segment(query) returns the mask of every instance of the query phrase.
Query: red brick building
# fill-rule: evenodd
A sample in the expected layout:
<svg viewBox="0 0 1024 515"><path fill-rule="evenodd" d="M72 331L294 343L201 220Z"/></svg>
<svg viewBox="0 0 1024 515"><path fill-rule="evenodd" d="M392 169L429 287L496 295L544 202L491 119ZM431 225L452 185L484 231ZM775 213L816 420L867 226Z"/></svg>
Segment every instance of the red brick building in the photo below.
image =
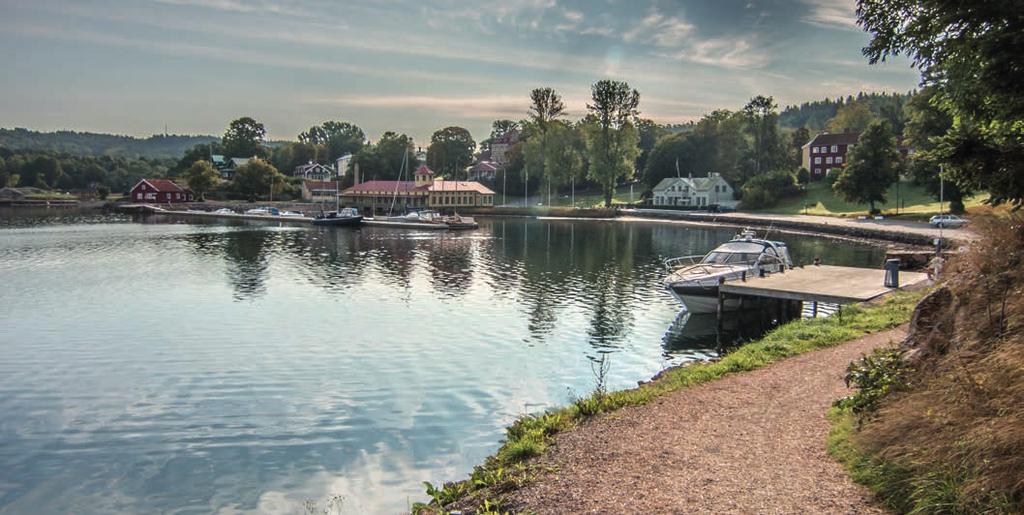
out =
<svg viewBox="0 0 1024 515"><path fill-rule="evenodd" d="M134 202L172 203L179 202L191 202L195 200L195 196L192 191L182 187L172 181L164 179L141 179L130 191L130 200Z"/></svg>
<svg viewBox="0 0 1024 515"><path fill-rule="evenodd" d="M802 166L808 170L812 180L819 180L824 178L829 170L833 168L841 168L846 166L848 152L855 146L859 139L859 133L846 133L832 134L825 132L818 135L802 147L803 152Z"/></svg>

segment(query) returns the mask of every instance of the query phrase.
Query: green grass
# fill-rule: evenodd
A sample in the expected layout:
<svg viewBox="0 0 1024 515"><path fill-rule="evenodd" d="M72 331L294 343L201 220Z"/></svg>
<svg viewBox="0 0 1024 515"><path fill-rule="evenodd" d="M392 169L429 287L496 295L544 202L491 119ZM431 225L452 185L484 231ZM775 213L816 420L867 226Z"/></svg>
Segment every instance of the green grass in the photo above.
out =
<svg viewBox="0 0 1024 515"><path fill-rule="evenodd" d="M525 461L544 452L556 434L569 429L598 414L611 412L627 406L640 406L671 392L709 382L729 374L753 370L795 355L839 344L870 333L895 327L907 321L922 292L896 294L878 305L844 307L841 316L794 321L778 327L759 340L744 345L715 362L694 364L670 369L654 381L637 388L604 394L595 393L562 408L539 414L522 416L506 429L506 442L497 452L474 470L469 481L444 485L463 496L486 495L485 488L480 486L481 479L496 469L519 470L521 474L530 474L530 468L522 466ZM475 486L468 489L462 486L467 483ZM430 507L443 508L443 504Z"/></svg>
<svg viewBox="0 0 1024 515"><path fill-rule="evenodd" d="M1014 503L1008 498L994 492L982 503L965 500L961 489L970 476L969 469L953 464L944 465L924 472L916 471L880 457L862 452L852 441L852 437L856 432L858 417L848 408L835 407L829 412L828 417L833 424L827 440L827 449L830 455L845 467L853 480L869 488L881 502L897 513L921 514L926 513L968 514L979 513L1006 514L1015 513Z"/></svg>
<svg viewBox="0 0 1024 515"><path fill-rule="evenodd" d="M867 214L869 208L868 204L858 204L847 202L836 195L823 180L810 183L804 195L784 199L775 206L757 211L781 214L804 214L807 204L806 214L832 216L854 216ZM930 216L939 212L939 202L921 186L916 186L908 181L902 181L899 187L900 213L916 217ZM896 215L896 185L894 184L886 195L887 201L876 205L886 215ZM974 196L965 200L965 205L968 209L980 205L988 196L983 194ZM948 212L949 206L947 201L944 205Z"/></svg>

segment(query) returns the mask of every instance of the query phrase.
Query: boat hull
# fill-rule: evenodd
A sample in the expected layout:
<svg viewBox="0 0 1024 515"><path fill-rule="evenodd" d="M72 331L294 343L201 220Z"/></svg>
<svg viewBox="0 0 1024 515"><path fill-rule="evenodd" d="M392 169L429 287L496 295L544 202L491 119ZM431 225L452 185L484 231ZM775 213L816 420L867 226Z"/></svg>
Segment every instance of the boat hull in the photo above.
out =
<svg viewBox="0 0 1024 515"><path fill-rule="evenodd" d="M718 287L712 287L707 288L699 287L674 286L666 287L677 300L683 305L687 312L698 314L718 313ZM726 311L734 311L740 308L740 300L731 298L724 301L723 308Z"/></svg>

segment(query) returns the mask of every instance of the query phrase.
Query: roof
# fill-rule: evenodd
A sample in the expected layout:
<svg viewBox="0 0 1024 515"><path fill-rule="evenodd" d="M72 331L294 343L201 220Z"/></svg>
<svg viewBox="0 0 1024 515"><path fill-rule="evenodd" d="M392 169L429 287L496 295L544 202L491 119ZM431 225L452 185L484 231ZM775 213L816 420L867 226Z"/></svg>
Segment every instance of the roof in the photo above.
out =
<svg viewBox="0 0 1024 515"><path fill-rule="evenodd" d="M232 157L228 159L237 167L239 167L245 165L249 160L250 162L251 158Z"/></svg>
<svg viewBox="0 0 1024 515"><path fill-rule="evenodd" d="M144 182L148 184L158 192L184 193L188 191L169 179L142 179L131 189L134 189Z"/></svg>
<svg viewBox="0 0 1024 515"><path fill-rule="evenodd" d="M319 190L328 189L332 190L337 189L339 185L337 181L326 181L304 180L304 187L310 190Z"/></svg>
<svg viewBox="0 0 1024 515"><path fill-rule="evenodd" d="M294 169L293 173L303 173L313 169L322 168L332 172L334 170L322 164L316 163L309 163L307 164L299 165Z"/></svg>
<svg viewBox="0 0 1024 515"><path fill-rule="evenodd" d="M693 190L698 191L708 190L712 186L721 182L728 184L719 174L713 174L707 177L698 177L694 178L686 177L670 177L662 179L651 191L657 191L666 189L674 185L679 182L683 183Z"/></svg>
<svg viewBox="0 0 1024 515"><path fill-rule="evenodd" d="M495 163L488 161L481 161L471 167L469 171L476 172L486 172L497 171L498 167Z"/></svg>
<svg viewBox="0 0 1024 515"><path fill-rule="evenodd" d="M414 173L417 174L425 174L434 175L434 173L427 165L423 164L419 166L418 166Z"/></svg>
<svg viewBox="0 0 1024 515"><path fill-rule="evenodd" d="M494 194L496 193L477 181L449 181L436 179L429 187L429 191L434 192L447 192L474 191L483 194Z"/></svg>
<svg viewBox="0 0 1024 515"><path fill-rule="evenodd" d="M214 154L209 157L211 157L211 161L215 163L222 163L226 160L225 159L223 155Z"/></svg>
<svg viewBox="0 0 1024 515"><path fill-rule="evenodd" d="M402 193L419 190L425 190L429 187L426 185L418 185L412 181L371 180L356 185L344 190L344 194L378 191L396 192L395 191Z"/></svg>
<svg viewBox="0 0 1024 515"><path fill-rule="evenodd" d="M803 147L811 145L845 145L856 144L859 139L859 133L839 133L833 134L825 132L817 135Z"/></svg>

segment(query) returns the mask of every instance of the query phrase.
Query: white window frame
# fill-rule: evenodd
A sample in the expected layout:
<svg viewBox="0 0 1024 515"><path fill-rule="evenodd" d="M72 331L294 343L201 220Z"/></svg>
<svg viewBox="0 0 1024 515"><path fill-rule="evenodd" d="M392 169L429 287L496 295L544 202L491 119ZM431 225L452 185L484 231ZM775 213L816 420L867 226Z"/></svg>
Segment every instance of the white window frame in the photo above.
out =
<svg viewBox="0 0 1024 515"><path fill-rule="evenodd" d="M821 157L816 157L814 161L815 164L821 164Z"/></svg>
<svg viewBox="0 0 1024 515"><path fill-rule="evenodd" d="M830 155L829 157L826 157L826 164L831 164L833 163L833 159Z"/></svg>
<svg viewBox="0 0 1024 515"><path fill-rule="evenodd" d="M838 152L838 146L836 145L832 145L831 150L832 153L834 153Z"/></svg>

